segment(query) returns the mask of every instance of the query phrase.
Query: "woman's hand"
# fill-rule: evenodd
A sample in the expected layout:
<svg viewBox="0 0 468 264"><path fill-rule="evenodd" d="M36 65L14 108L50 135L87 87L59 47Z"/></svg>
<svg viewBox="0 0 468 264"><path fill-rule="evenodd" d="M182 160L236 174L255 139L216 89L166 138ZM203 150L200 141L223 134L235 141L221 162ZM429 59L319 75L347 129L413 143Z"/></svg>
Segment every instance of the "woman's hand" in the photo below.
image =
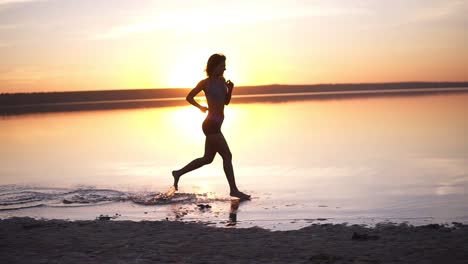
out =
<svg viewBox="0 0 468 264"><path fill-rule="evenodd" d="M227 87L228 87L225 99L225 105L228 105L230 102L233 90L234 85L235 84L230 81L232 80L228 80L226 83Z"/></svg>
<svg viewBox="0 0 468 264"><path fill-rule="evenodd" d="M234 83L231 82L231 80L228 80L226 83L229 89L232 90L234 86Z"/></svg>
<svg viewBox="0 0 468 264"><path fill-rule="evenodd" d="M204 113L206 113L208 110L208 108L204 106L201 106L199 109Z"/></svg>

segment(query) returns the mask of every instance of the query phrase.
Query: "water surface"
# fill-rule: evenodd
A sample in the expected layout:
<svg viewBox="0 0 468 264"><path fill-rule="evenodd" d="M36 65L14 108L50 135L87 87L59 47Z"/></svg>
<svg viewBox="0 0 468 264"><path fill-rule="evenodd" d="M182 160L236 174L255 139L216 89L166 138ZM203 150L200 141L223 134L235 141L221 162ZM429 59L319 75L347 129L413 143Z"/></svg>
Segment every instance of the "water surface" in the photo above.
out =
<svg viewBox="0 0 468 264"><path fill-rule="evenodd" d="M392 97L330 100L315 100L279 103L233 104L227 107L223 131L232 151L236 178L240 189L253 194L254 200L241 204L237 214L237 226L259 226L276 229L294 229L311 223L342 222L370 224L383 221L408 222L413 224L442 223L455 221L468 223L468 140L466 136L468 129L468 94ZM203 154L204 140L201 124L205 116L193 106L138 109L21 115L0 118L0 217L21 216L74 219L93 219L100 214L118 215L118 219L143 220L177 219L212 222L220 226L228 224L231 205L220 156L216 157L213 163L181 177L180 192L188 195L185 201L161 205L139 205L128 199L133 195L147 196L166 191L172 183L170 172ZM212 208L199 210L199 203L211 204ZM63 202L71 199L72 203Z"/></svg>

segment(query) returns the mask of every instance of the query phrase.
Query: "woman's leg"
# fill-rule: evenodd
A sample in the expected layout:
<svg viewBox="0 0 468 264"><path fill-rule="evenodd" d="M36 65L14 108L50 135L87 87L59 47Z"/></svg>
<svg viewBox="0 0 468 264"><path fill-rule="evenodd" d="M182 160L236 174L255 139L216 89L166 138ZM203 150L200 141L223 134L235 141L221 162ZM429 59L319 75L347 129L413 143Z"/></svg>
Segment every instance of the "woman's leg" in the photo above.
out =
<svg viewBox="0 0 468 264"><path fill-rule="evenodd" d="M172 174L174 178L174 186L177 191L178 189L178 182L181 176L186 173L194 170L199 168L212 162L216 154L216 146L214 141L210 134L206 137L205 146L205 152L203 157L195 159L181 169L172 171Z"/></svg>
<svg viewBox="0 0 468 264"><path fill-rule="evenodd" d="M223 166L225 174L229 184L230 190L230 195L242 199L250 199L250 195L248 195L239 191L236 185L233 169L232 162L232 155L228 145L222 133L212 135L216 144L216 151L222 156L223 160Z"/></svg>

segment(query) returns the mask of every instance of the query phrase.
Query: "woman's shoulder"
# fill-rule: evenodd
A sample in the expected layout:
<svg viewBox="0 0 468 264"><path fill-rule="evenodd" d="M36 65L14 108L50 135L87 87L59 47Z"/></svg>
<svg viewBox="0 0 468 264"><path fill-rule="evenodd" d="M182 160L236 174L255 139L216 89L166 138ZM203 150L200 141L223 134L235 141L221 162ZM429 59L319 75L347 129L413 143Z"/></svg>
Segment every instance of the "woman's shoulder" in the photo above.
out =
<svg viewBox="0 0 468 264"><path fill-rule="evenodd" d="M199 87L203 90L205 90L208 86L209 78L205 78L207 79L204 79L200 81L199 82L197 85Z"/></svg>

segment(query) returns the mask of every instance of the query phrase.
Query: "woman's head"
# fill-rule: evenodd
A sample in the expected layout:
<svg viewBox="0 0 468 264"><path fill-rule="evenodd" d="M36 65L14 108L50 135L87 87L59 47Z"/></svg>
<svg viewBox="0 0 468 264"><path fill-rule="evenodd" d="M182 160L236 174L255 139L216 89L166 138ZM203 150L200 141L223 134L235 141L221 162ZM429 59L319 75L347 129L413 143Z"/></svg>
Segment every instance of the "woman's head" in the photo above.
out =
<svg viewBox="0 0 468 264"><path fill-rule="evenodd" d="M206 72L208 76L209 77L213 77L222 76L225 70L225 65L226 57L222 54L212 54L208 60L206 68Z"/></svg>

